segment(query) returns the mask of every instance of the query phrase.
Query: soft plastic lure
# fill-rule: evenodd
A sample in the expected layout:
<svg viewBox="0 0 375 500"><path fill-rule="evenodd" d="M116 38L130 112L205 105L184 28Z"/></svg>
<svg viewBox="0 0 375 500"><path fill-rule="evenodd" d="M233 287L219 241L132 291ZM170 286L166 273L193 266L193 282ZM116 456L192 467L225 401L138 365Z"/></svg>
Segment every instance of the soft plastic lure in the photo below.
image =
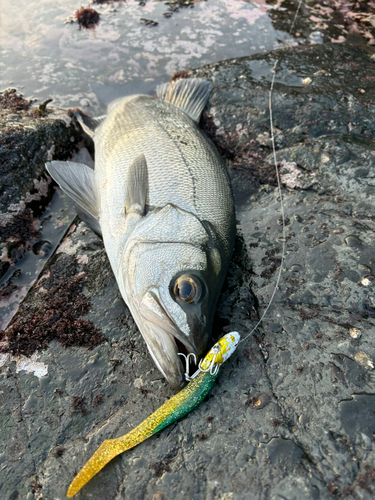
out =
<svg viewBox="0 0 375 500"><path fill-rule="evenodd" d="M199 365L198 371L191 377L192 381L176 395L171 398L150 416L134 429L124 436L114 439L104 441L98 449L73 480L67 492L67 497L71 498L94 476L110 461L116 456L135 446L195 409L204 399L214 384L220 365L229 358L236 348L241 336L236 332L231 332L222 337L211 349Z"/></svg>

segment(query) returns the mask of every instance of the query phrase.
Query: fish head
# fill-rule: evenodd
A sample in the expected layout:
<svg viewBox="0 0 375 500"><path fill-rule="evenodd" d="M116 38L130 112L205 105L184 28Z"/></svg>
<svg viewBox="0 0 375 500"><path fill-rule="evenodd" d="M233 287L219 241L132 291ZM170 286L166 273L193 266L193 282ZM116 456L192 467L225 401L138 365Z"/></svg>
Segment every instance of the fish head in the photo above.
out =
<svg viewBox="0 0 375 500"><path fill-rule="evenodd" d="M146 217L136 228L130 236L124 252L121 267L120 288L141 333L158 368L174 388L181 388L185 383L185 367L178 353L194 353L198 360L206 353L211 337L212 320L223 279L220 251L213 242L212 233L195 215L168 204L162 209Z"/></svg>

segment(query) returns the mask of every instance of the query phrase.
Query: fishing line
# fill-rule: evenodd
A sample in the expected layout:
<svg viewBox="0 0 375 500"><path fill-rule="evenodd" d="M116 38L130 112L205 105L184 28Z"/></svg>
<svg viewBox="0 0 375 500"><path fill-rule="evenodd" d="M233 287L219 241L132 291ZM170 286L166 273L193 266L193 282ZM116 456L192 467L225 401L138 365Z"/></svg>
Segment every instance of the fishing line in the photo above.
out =
<svg viewBox="0 0 375 500"><path fill-rule="evenodd" d="M280 197L280 209L282 217L282 255L275 286L269 302L261 317L255 326L244 338L240 340L240 343L244 342L260 325L268 311L272 303L281 279L281 275L285 258L286 237L285 224L285 216L280 177L279 170L277 163L276 151L275 147L274 126L273 120L272 99L277 67L280 63L285 52L283 52L276 61L272 69L273 74L269 94L269 112L270 122L271 138L273 157L277 180L279 197ZM291 35L303 0L299 0L296 12L289 32L289 36Z"/></svg>

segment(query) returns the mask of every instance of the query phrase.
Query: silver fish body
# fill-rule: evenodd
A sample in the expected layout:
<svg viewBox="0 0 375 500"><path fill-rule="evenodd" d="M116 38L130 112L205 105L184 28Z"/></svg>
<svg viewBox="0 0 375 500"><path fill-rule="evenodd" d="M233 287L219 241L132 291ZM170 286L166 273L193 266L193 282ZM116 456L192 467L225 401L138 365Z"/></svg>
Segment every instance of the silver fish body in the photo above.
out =
<svg viewBox="0 0 375 500"><path fill-rule="evenodd" d="M158 100L144 95L126 97L110 106L108 115L96 129L93 137L95 145L95 173L86 172L91 181L95 208L89 209L99 223L105 247L122 295L130 310L145 340L157 367L174 387L178 388L184 385L184 370L177 352L195 352L199 357L203 355L210 339L212 322L217 301L232 253L235 233L235 218L233 198L226 167L216 149L197 126L196 120L207 99L207 83L196 80L186 80L178 86L164 86ZM54 174L54 164L64 162L52 162L47 168L60 185L65 187Z"/></svg>

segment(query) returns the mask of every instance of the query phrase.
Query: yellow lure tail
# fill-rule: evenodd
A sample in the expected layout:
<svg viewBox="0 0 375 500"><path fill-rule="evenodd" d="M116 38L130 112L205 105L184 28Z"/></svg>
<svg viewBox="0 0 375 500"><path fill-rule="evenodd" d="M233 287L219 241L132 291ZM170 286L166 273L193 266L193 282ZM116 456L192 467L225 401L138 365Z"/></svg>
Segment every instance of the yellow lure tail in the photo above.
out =
<svg viewBox="0 0 375 500"><path fill-rule="evenodd" d="M72 497L95 475L110 461L121 452L115 449L112 442L117 440L105 440L98 449L73 480L68 490L67 495L68 499ZM127 449L125 447L122 451Z"/></svg>
<svg viewBox="0 0 375 500"><path fill-rule="evenodd" d="M125 451L135 446L147 438L147 435L139 435L138 440L134 433L140 426L138 427L126 435L117 439L105 440L94 454L88 461L73 480L68 490L67 495L68 499L72 497L93 477L108 463L115 457Z"/></svg>
<svg viewBox="0 0 375 500"><path fill-rule="evenodd" d="M181 393L185 391L187 387L171 398L150 416L139 425L127 434L116 439L105 440L102 444L73 480L67 492L67 497L71 498L94 476L110 461L116 456L144 441L146 439L159 430L166 418L166 416L172 412L180 402L181 398Z"/></svg>
<svg viewBox="0 0 375 500"><path fill-rule="evenodd" d="M200 373L188 385L177 394L172 397L151 415L129 433L121 437L104 441L94 454L74 478L67 492L67 497L71 498L93 477L109 462L118 455L142 442L152 435L184 416L201 403L210 390L216 379L218 370L212 369L219 366L230 356L237 346L240 338L238 332L231 332L219 340L208 353L201 364Z"/></svg>

